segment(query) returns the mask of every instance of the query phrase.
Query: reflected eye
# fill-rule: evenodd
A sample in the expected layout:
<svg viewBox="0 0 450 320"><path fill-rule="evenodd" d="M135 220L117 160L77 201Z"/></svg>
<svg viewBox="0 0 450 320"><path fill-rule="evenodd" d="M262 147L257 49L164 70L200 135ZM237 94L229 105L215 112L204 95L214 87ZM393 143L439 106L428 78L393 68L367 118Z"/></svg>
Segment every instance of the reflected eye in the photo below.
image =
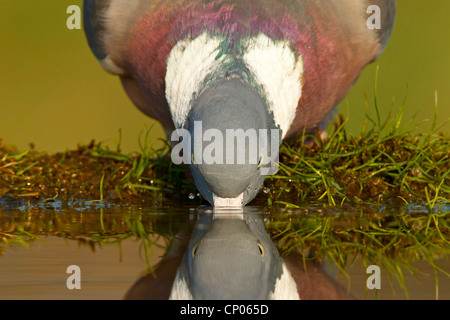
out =
<svg viewBox="0 0 450 320"><path fill-rule="evenodd" d="M258 246L261 257L264 257L264 250L263 246L259 243L258 242Z"/></svg>
<svg viewBox="0 0 450 320"><path fill-rule="evenodd" d="M192 258L194 258L197 250L198 244L195 244L193 248L192 247L191 255L192 253Z"/></svg>

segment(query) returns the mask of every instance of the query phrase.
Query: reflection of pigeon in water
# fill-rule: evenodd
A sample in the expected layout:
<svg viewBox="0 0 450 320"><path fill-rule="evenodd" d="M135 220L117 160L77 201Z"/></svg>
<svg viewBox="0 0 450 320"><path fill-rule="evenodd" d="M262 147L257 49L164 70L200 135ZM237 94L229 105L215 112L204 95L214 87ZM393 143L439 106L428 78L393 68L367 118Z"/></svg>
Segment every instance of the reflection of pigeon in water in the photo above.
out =
<svg viewBox="0 0 450 320"><path fill-rule="evenodd" d="M207 299L252 299L346 299L350 298L339 284L323 272L319 266L311 262L306 263L307 270L304 269L303 261L298 257L292 255L282 259L266 231L261 215L253 213L246 208L245 214L209 213L200 213L192 236L187 246L175 248L172 252L165 256L155 268L156 277L149 275L138 280L126 295L125 299Z"/></svg>
<svg viewBox="0 0 450 320"><path fill-rule="evenodd" d="M84 0L85 28L88 41L96 57L107 71L119 75L126 92L140 110L161 122L169 137L175 128L183 128L195 136L194 121L202 122L202 135L211 128L225 135L226 130L263 130L280 129L280 139L289 139L305 133L312 133L346 94L365 66L378 57L383 50L391 33L395 11L395 0L248 0L244 1L228 0ZM249 160L254 141L238 148L244 149L245 158L243 162L210 163L188 160L199 191L213 205L224 202L244 205L253 199L262 184L268 168L272 165L264 155L264 147L255 154L254 161ZM194 139L189 152L196 150L203 154L209 150L210 145Z"/></svg>

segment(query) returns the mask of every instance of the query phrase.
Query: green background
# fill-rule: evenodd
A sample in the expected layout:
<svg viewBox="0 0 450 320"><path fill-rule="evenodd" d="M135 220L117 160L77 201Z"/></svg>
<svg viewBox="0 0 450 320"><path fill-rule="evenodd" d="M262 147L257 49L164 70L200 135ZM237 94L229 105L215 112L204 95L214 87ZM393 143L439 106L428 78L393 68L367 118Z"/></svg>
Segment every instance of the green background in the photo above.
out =
<svg viewBox="0 0 450 320"><path fill-rule="evenodd" d="M70 30L66 28L67 7L73 4L81 6L82 0L0 0L0 136L5 143L17 145L22 150L32 141L39 150L54 152L74 148L79 143L87 143L94 138L114 147L120 127L123 137L122 142L123 150L129 152L138 150L138 136L148 126L155 124L152 134L155 142L164 135L160 125L144 115L133 106L124 92L117 77L107 74L96 61L88 47L82 30ZM340 106L345 115L349 115L349 130L356 134L360 131L365 118L364 93L368 95L371 106L376 68L379 64L378 95L382 118L386 116L391 109L394 113L406 97L405 114L407 118L417 114L417 121L433 118L436 90L439 97L439 119L441 123L450 116L450 23L448 19L450 12L450 0L399 0L397 18L394 32L386 50L379 60L365 69L357 83ZM424 131L430 128L431 120L419 128ZM445 125L444 131L449 132L450 125ZM369 107L368 112L374 115L373 107Z"/></svg>

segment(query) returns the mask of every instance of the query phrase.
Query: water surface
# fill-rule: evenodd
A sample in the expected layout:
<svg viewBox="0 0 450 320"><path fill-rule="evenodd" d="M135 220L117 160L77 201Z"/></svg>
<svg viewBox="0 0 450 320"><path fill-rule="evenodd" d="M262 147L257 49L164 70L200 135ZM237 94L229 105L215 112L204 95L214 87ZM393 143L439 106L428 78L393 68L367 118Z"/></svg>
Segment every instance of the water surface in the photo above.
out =
<svg viewBox="0 0 450 320"><path fill-rule="evenodd" d="M199 206L187 206L176 208L154 208L134 206L106 205L101 202L95 202L71 205L55 202L30 205L25 201L0 201L0 299L104 299L147 298L144 293L136 291L136 285L140 279L153 279L148 276L167 253L181 256L199 217L212 212L212 208ZM357 299L403 299L407 297L404 290L395 279L389 280L389 275L382 269L380 290L368 290L366 286L367 273L359 258L354 264L345 269L347 275L337 273L337 283L353 297ZM428 262L411 261L411 265L421 271L414 274L404 273L406 288L411 299L434 299L436 295L436 284L434 270ZM69 265L78 265L81 271L81 290L68 290L66 282L70 274L66 273ZM438 271L439 299L450 299L450 278ZM259 215L266 224L271 222L272 216L263 208L249 207L253 214ZM447 273L450 269L448 256L436 256L435 263ZM324 269L331 276L337 272L331 267ZM298 267L302 268L303 264L302 260L298 258ZM292 220L292 210L288 218Z"/></svg>

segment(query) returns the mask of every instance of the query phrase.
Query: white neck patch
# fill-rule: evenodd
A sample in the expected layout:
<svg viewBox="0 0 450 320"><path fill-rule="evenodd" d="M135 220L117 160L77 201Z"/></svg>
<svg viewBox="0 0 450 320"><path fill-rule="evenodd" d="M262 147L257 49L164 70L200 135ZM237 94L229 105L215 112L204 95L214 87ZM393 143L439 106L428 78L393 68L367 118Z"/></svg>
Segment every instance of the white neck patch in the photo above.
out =
<svg viewBox="0 0 450 320"><path fill-rule="evenodd" d="M185 279L180 276L180 271L178 270L169 298L169 300L193 300L193 297L189 289L185 280Z"/></svg>
<svg viewBox="0 0 450 320"><path fill-rule="evenodd" d="M193 95L201 89L201 85L208 75L212 74L220 67L225 56L215 60L218 53L218 48L221 42L219 38L210 37L206 32L194 39L185 39L180 41L174 46L169 55L167 63L167 70L165 79L166 89L166 98L169 104L175 127L181 128L184 124L191 107L191 102Z"/></svg>
<svg viewBox="0 0 450 320"><path fill-rule="evenodd" d="M298 103L302 92L303 60L300 55L297 60L289 45L289 41L272 41L267 35L261 34L257 37L247 39L243 44L246 49L243 59L247 67L253 75L256 81L261 87L273 114L275 122L282 131L282 139L286 134L295 117ZM167 70L165 79L166 89L166 98L169 104L174 123L177 128L181 128L184 124L191 107L191 103L194 93L199 92L203 83L208 76L218 70L226 61L228 55L224 54L218 59L216 59L219 52L219 47L223 39L211 36L206 32L194 39L187 38L178 42L170 52L167 63Z"/></svg>
<svg viewBox="0 0 450 320"><path fill-rule="evenodd" d="M281 127L283 139L295 118L298 103L302 93L303 60L301 56L296 60L287 40L274 42L264 34L260 34L259 36L250 40L248 46L247 52L244 56L244 60L247 66L263 89L271 111L273 112L275 123Z"/></svg>
<svg viewBox="0 0 450 320"><path fill-rule="evenodd" d="M291 274L287 268L284 262L282 264L282 274L280 278L276 280L274 292L269 294L269 300L300 300L300 298L297 287L296 283Z"/></svg>

